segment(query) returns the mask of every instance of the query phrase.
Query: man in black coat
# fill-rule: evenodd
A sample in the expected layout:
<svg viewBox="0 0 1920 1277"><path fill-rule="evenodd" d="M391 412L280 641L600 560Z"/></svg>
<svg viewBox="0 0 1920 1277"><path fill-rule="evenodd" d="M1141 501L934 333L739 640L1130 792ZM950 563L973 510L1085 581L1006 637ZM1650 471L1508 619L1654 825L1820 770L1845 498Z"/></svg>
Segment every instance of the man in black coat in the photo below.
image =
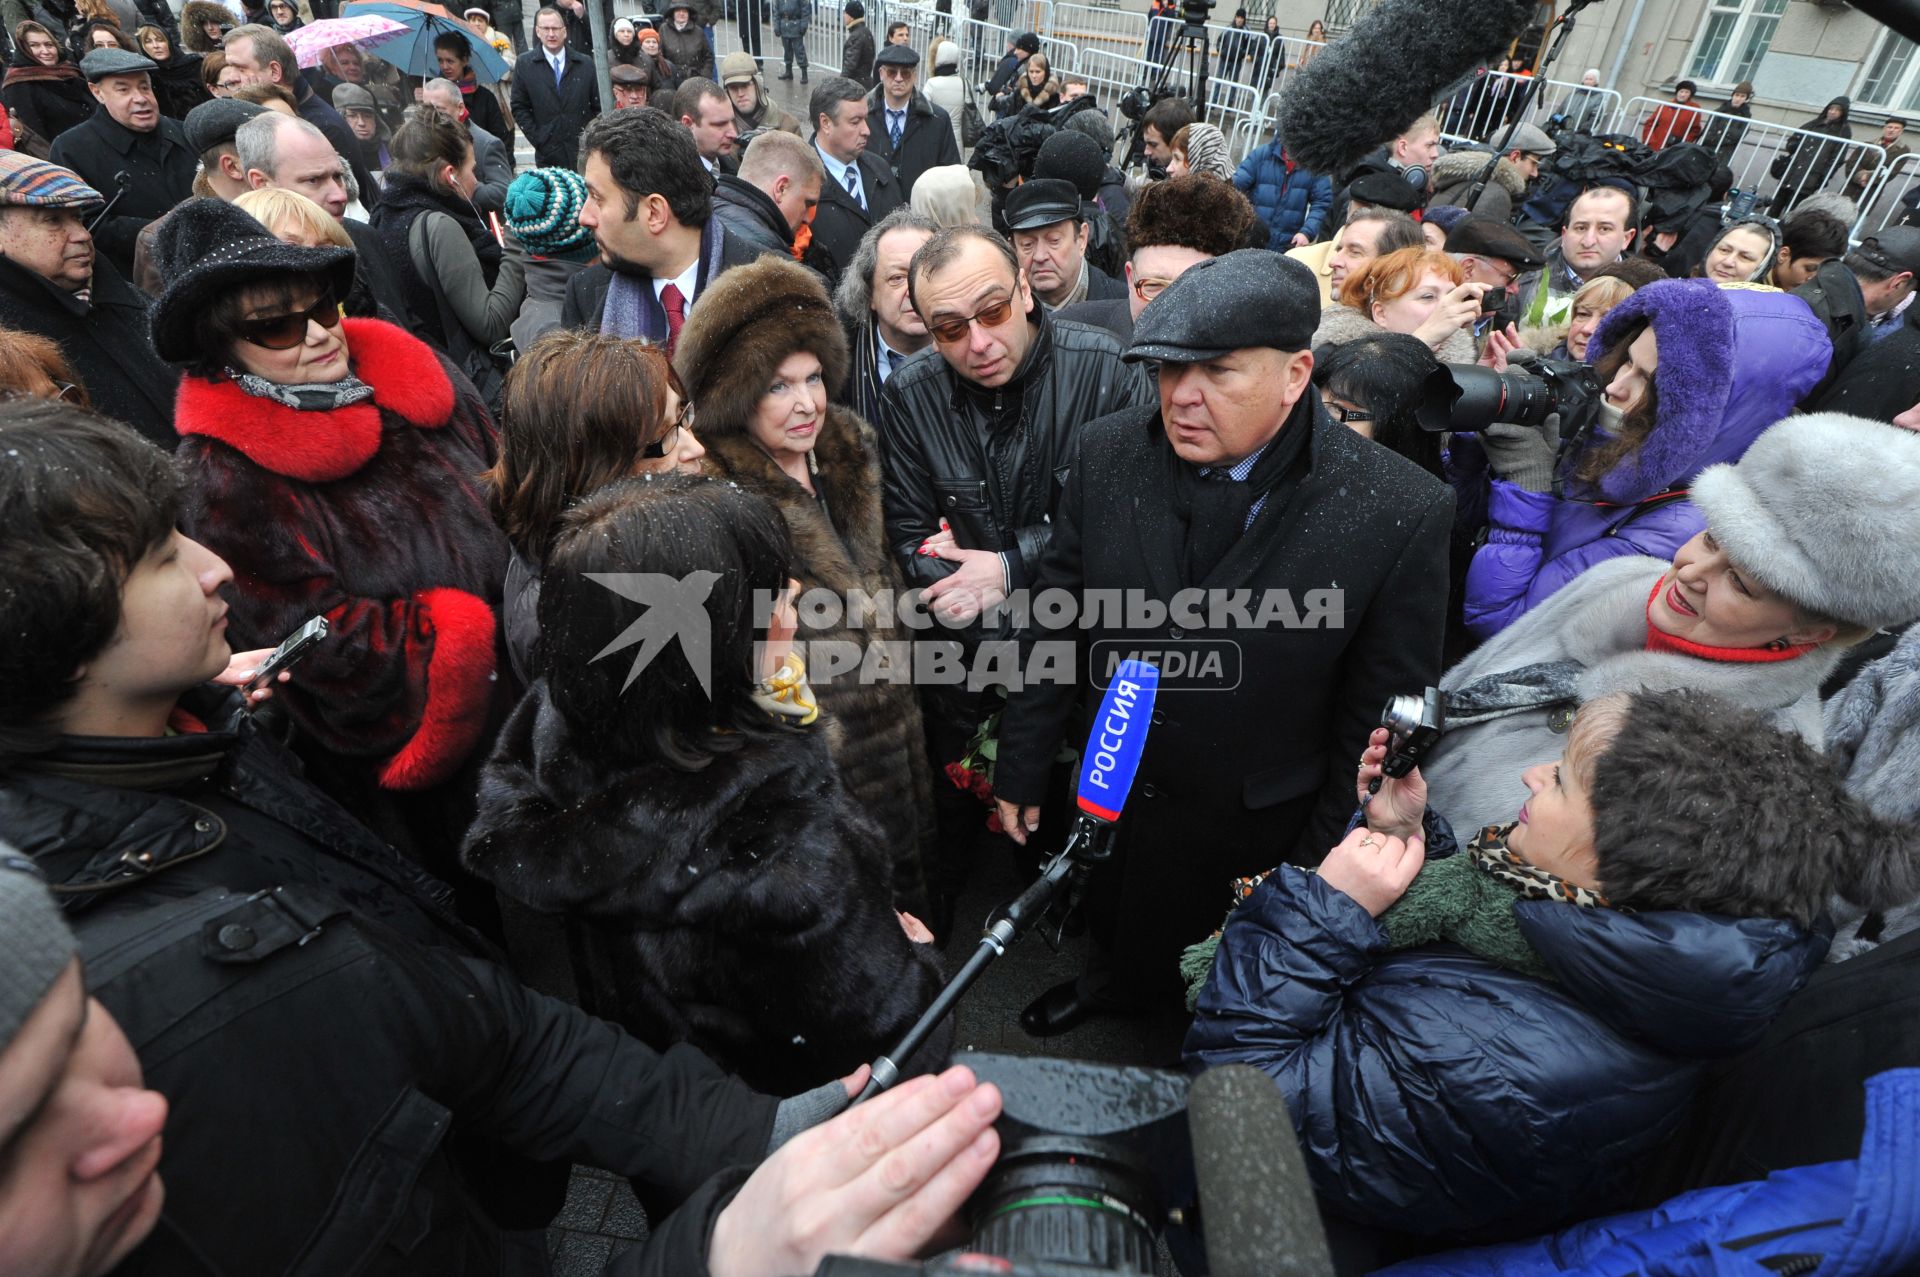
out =
<svg viewBox="0 0 1920 1277"><path fill-rule="evenodd" d="M178 372L157 357L147 339L147 300L98 256L83 219L101 206L102 197L70 171L15 151L0 152L0 326L45 337L58 343L69 366L87 390L95 408L169 448L178 443L171 422Z"/></svg>
<svg viewBox="0 0 1920 1277"><path fill-rule="evenodd" d="M655 107L619 109L591 122L580 143L585 179L591 199L580 215L580 224L594 234L601 259L569 279L560 324L649 341L673 353L684 319L715 278L727 269L759 259L762 248L728 231L713 211L712 186L689 132Z"/></svg>
<svg viewBox="0 0 1920 1277"><path fill-rule="evenodd" d="M144 57L116 49L90 51L81 64L98 105L93 117L55 138L50 157L54 163L71 170L114 203L110 214L94 228L99 246L123 278L131 278L136 237L141 228L190 196L197 160L178 121L162 118L150 77L156 65Z"/></svg>
<svg viewBox="0 0 1920 1277"><path fill-rule="evenodd" d="M885 160L867 150L869 133L868 100L860 84L844 76L832 76L816 86L810 99L809 113L815 132L813 142L825 170L820 203L813 223L810 262L827 275L830 285L837 282L868 229L906 201L906 192Z"/></svg>
<svg viewBox="0 0 1920 1277"><path fill-rule="evenodd" d="M1089 301L1118 301L1127 298L1126 285L1088 260L1090 237L1086 206L1072 182L1058 178L1033 178L1008 193L1004 213L1012 242L1036 296L1051 309Z"/></svg>
<svg viewBox="0 0 1920 1277"><path fill-rule="evenodd" d="M841 64L844 75L856 81L865 90L874 87L875 38L865 20L865 7L861 0L847 0L843 13L845 32Z"/></svg>
<svg viewBox="0 0 1920 1277"><path fill-rule="evenodd" d="M878 53L876 63L880 84L868 98L869 138L865 148L888 164L904 196L909 198L916 180L930 167L962 164L949 115L914 87L919 58L909 45L889 45Z"/></svg>
<svg viewBox="0 0 1920 1277"><path fill-rule="evenodd" d="M346 163L354 178L356 198L363 208L371 210L379 198L380 188L362 157L362 149L343 116L314 90L286 39L271 26L248 24L229 31L223 44L228 66L239 72L246 84L281 86L294 96L297 115L317 129Z"/></svg>
<svg viewBox="0 0 1920 1277"><path fill-rule="evenodd" d="M726 226L730 236L737 236L764 252L791 256L797 230L812 218L819 202L824 174L818 154L802 140L784 132L768 131L755 138L741 157L737 175L720 175L713 196L713 215Z"/></svg>
<svg viewBox="0 0 1920 1277"><path fill-rule="evenodd" d="M559 11L545 6L536 15L534 30L539 47L520 56L515 62L510 98L513 120L534 145L536 166L573 168L578 165L581 134L601 109L592 61L567 45L568 26Z"/></svg>
<svg viewBox="0 0 1920 1277"><path fill-rule="evenodd" d="M1057 1033L1106 1006L1178 1010L1180 950L1217 928L1230 881L1288 859L1312 865L1334 844L1354 807L1357 761L1388 697L1430 685L1439 677L1453 493L1438 479L1331 420L1310 385L1318 286L1306 267L1264 250L1241 250L1191 266L1138 317L1128 359L1159 362L1158 403L1118 413L1081 429L1037 585L1091 601L1094 590L1121 593L1127 615L1082 616L1078 631L1028 634L1028 642L1063 642L1086 662L1080 682L1029 682L1012 695L1001 722L994 788L1003 824L1020 838L1036 828L1051 761L1062 742L1077 744L1118 658L1134 652L1161 666L1161 687L1113 857L1092 879L1089 924L1096 946L1085 975L1046 992L1021 1015L1030 1033Z"/></svg>

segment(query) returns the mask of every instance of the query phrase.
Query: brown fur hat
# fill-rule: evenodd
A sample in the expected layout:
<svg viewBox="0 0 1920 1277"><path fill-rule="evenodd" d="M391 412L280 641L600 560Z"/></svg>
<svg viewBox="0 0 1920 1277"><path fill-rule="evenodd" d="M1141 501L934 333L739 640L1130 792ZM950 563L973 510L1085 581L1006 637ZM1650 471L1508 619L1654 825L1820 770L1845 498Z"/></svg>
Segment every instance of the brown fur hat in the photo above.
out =
<svg viewBox="0 0 1920 1277"><path fill-rule="evenodd" d="M189 52L205 54L223 47L221 43L208 41L201 29L206 21L217 20L230 27L239 25L232 12L223 5L212 0L189 0L181 12L179 24L181 34L180 43Z"/></svg>
<svg viewBox="0 0 1920 1277"><path fill-rule="evenodd" d="M795 262L770 255L721 274L699 298L680 335L673 364L696 407L696 431L705 437L744 434L756 405L781 363L796 351L808 351L820 359L829 396L836 396L845 382L849 360L847 342L820 276Z"/></svg>

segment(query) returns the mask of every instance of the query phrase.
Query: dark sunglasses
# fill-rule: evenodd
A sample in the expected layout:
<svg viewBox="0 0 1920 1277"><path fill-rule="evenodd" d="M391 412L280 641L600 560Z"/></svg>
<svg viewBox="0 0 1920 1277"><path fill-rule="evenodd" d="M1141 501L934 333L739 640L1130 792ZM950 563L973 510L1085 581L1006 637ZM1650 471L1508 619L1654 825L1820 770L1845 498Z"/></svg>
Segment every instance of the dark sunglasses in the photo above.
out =
<svg viewBox="0 0 1920 1277"><path fill-rule="evenodd" d="M946 343L959 342L967 337L973 324L978 323L984 327L993 327L1006 321L1014 305L1011 297L987 304L970 317L945 318L928 324L928 328L937 339Z"/></svg>
<svg viewBox="0 0 1920 1277"><path fill-rule="evenodd" d="M643 458L664 458L677 448L680 432L693 426L694 406L691 400L683 400L681 408L667 431L655 442L643 446L639 455Z"/></svg>
<svg viewBox="0 0 1920 1277"><path fill-rule="evenodd" d="M323 294L311 307L293 313L244 321L238 327L239 336L250 343L270 350L285 350L298 346L305 340L309 322L317 322L324 328L333 329L340 323L340 307L329 291Z"/></svg>

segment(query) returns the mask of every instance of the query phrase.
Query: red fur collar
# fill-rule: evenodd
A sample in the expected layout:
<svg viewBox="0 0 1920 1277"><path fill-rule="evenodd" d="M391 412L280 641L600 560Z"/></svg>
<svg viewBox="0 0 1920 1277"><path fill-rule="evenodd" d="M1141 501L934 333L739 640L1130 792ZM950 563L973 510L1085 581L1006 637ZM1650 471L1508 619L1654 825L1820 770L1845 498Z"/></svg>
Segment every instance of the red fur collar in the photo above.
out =
<svg viewBox="0 0 1920 1277"><path fill-rule="evenodd" d="M455 406L455 391L432 348L403 330L379 320L347 318L342 321L355 374L374 388L374 399L331 411L301 411L247 394L233 383L189 375L181 380L176 403L175 429L183 436L200 435L225 443L268 471L308 483L336 480L357 472L378 453L382 434L381 408L396 415L416 428L431 429L445 425Z"/></svg>

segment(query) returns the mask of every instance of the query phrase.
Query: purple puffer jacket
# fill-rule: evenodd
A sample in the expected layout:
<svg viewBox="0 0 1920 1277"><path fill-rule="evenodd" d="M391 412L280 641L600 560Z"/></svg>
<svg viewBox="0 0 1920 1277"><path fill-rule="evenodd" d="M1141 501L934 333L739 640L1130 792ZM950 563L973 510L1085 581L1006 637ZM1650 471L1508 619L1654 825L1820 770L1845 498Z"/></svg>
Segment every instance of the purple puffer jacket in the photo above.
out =
<svg viewBox="0 0 1920 1277"><path fill-rule="evenodd" d="M1495 635L1585 569L1612 556L1641 554L1666 559L1704 527L1704 519L1685 497L1640 505L1656 495L1686 488L1699 471L1712 464L1737 461L1760 432L1786 416L1826 372L1833 351L1826 330L1802 299L1770 288L1748 285L1720 286L1704 280L1671 280L1644 287L1610 311L1589 347L1590 358L1609 347L1634 320L1649 319L1658 344L1656 427L1638 451L1584 491L1568 480L1563 498L1523 490L1499 478L1484 480L1487 535L1467 570L1464 618L1468 629L1482 639ZM1474 483L1476 466L1459 465L1453 481ZM1479 449L1467 448L1458 461L1469 464ZM1463 511L1479 503L1460 502Z"/></svg>

